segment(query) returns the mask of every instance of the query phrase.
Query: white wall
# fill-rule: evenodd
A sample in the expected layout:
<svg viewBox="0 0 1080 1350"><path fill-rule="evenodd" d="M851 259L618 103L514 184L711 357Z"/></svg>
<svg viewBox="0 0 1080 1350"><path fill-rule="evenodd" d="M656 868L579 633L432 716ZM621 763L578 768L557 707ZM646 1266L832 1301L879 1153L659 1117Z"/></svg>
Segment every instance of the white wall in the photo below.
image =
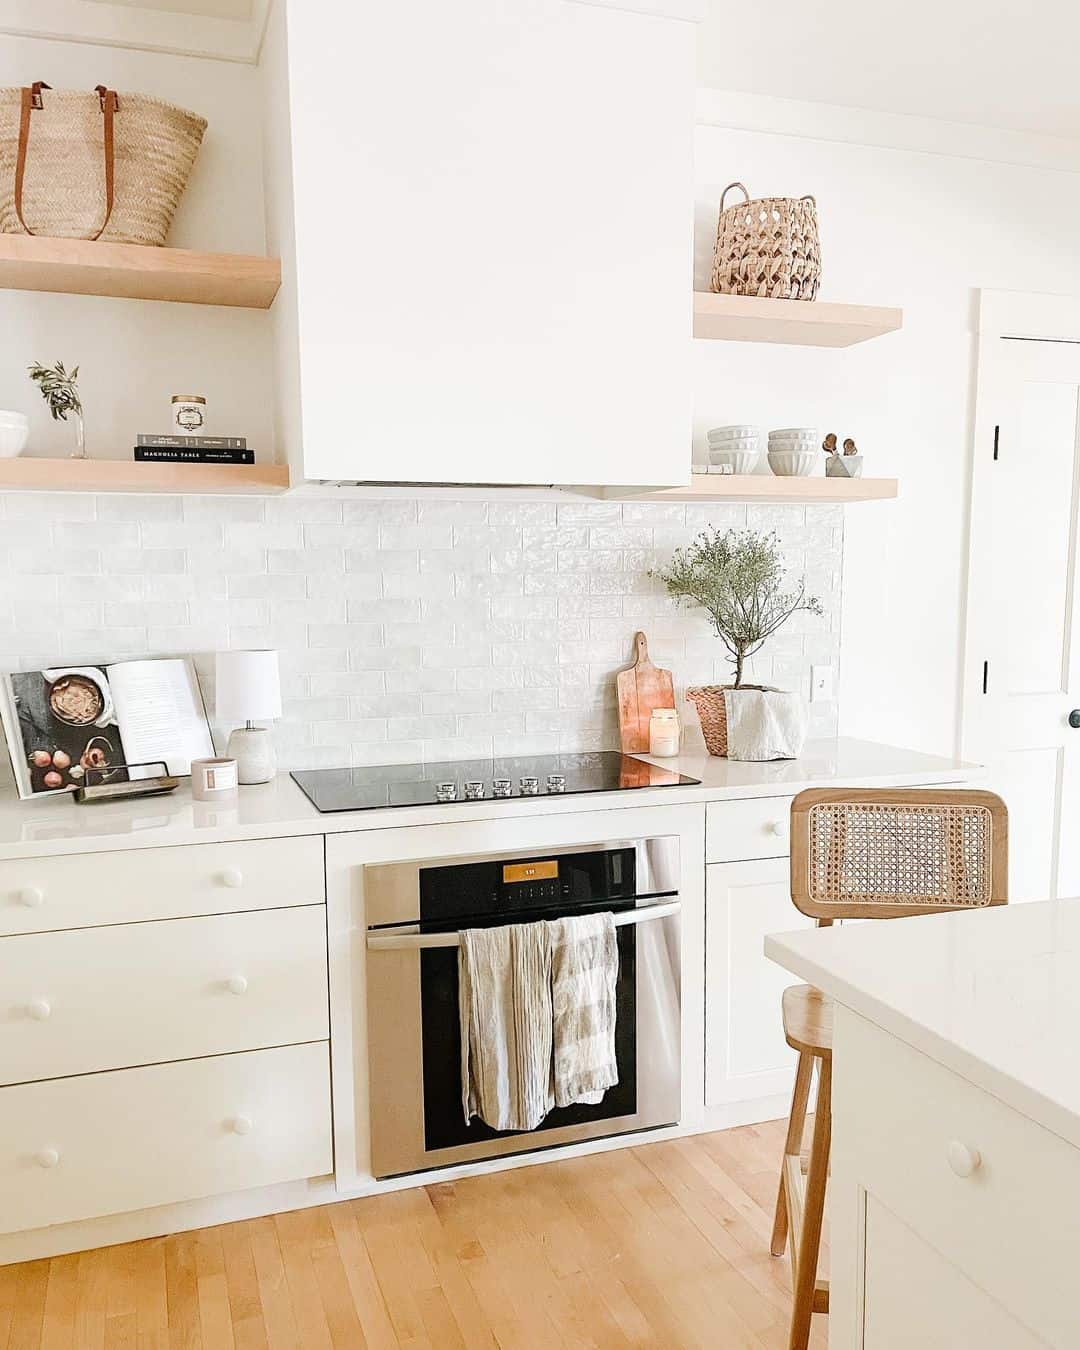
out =
<svg viewBox="0 0 1080 1350"><path fill-rule="evenodd" d="M769 426L812 425L854 437L867 456L866 474L900 478L900 500L846 507L840 726L844 733L945 753L958 744L959 693L971 448L976 288L1080 293L1080 259L1075 225L1080 207L1080 174L919 150L883 148L857 143L860 114L846 114L845 139L812 139L818 125L837 135L836 109L826 116L810 105L788 105L774 121L788 124L795 135L702 124L698 127L695 286L706 290L719 196L729 180L742 179L754 195L816 195L820 211L823 261L822 299L904 307L903 332L840 351L697 342L696 442L717 422L753 421ZM1045 158L1075 159L1075 147L1044 139ZM736 118L749 101L727 96ZM939 143L948 149L951 128L942 123ZM1013 155L1017 142L1007 137L1001 144ZM868 137L878 123L862 118Z"/></svg>
<svg viewBox="0 0 1080 1350"><path fill-rule="evenodd" d="M271 321L267 313L212 307L0 290L0 408L23 410L32 417L29 454L55 455L69 452L72 428L52 421L25 368L33 360L79 364L89 452L97 458L129 458L137 432L167 431L171 393L204 392L209 402L209 431L243 435L268 459L274 450L273 409L266 393ZM20 85L39 78L58 88L92 89L98 83L160 97L202 113L209 125L187 189L181 200L168 243L178 247L256 253L265 252L258 70L248 65L74 43L6 37L0 43L0 85Z"/></svg>

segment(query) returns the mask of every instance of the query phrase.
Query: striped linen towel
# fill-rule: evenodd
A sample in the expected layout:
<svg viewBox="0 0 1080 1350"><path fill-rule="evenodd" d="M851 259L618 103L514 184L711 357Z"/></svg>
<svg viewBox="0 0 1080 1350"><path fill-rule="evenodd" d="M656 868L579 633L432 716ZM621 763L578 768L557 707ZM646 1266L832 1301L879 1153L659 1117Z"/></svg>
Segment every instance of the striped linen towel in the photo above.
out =
<svg viewBox="0 0 1080 1350"><path fill-rule="evenodd" d="M496 1130L528 1131L536 1128L555 1105L596 1104L618 1080L615 1046L618 953L613 914L607 913L558 920L461 931L458 963L462 1096L466 1124L476 1116Z"/></svg>
<svg viewBox="0 0 1080 1350"><path fill-rule="evenodd" d="M493 1129L523 1131L535 1129L554 1105L552 1070L551 936L549 923L534 923L465 930L460 933L459 962L459 1012L461 1028L461 1065L463 1104L466 1123L478 1116Z"/></svg>
<svg viewBox="0 0 1080 1350"><path fill-rule="evenodd" d="M616 994L619 961L614 916L609 912L560 919L547 924L551 932L551 955L555 1102L560 1107L576 1103L598 1104L607 1090L619 1083L615 1050Z"/></svg>

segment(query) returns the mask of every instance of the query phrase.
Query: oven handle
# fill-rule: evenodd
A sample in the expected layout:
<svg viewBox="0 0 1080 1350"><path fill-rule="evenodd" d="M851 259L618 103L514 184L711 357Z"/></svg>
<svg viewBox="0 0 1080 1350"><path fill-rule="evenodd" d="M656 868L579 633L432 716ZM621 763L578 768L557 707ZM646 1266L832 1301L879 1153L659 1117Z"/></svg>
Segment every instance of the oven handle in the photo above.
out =
<svg viewBox="0 0 1080 1350"><path fill-rule="evenodd" d="M460 946L458 932L429 934L390 934L368 933L367 946L369 951L444 948L451 948ZM680 912L681 906L678 900L614 913L615 927L634 925L675 915Z"/></svg>

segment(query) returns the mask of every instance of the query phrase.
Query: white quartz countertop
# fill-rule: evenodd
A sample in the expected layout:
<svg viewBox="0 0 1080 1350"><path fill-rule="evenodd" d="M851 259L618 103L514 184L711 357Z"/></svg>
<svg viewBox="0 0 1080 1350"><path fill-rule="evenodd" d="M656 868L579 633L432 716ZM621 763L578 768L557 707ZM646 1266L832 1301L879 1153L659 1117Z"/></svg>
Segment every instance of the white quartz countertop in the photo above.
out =
<svg viewBox="0 0 1080 1350"><path fill-rule="evenodd" d="M969 912L900 919L771 936L765 942L766 955L858 1013L1080 1148L1080 899L1011 905Z"/></svg>
<svg viewBox="0 0 1080 1350"><path fill-rule="evenodd" d="M172 795L119 802L78 805L65 795L22 802L11 790L0 795L0 859L281 836L332 833L526 815L551 814L792 794L806 787L840 784L855 786L884 782L895 785L953 782L972 777L973 768L962 761L858 740L844 738L809 743L798 760L743 764L695 752L652 762L701 780L701 786L679 786L595 794L320 814L286 773L266 785L241 788L235 803L219 804L194 803L185 784Z"/></svg>

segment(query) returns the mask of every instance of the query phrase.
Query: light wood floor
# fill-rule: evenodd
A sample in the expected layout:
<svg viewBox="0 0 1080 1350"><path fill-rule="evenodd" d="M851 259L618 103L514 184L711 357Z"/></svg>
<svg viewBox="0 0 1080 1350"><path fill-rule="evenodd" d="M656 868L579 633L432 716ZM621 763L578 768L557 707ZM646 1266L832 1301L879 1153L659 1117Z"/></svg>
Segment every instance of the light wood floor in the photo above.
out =
<svg viewBox="0 0 1080 1350"><path fill-rule="evenodd" d="M479 1347L642 1347L786 1350L790 1266L767 1251L784 1124L773 1123L468 1179L0 1269L0 1349L5 1350L357 1350L363 1347L457 1350ZM812 1346L824 1350L826 1318L817 1317Z"/></svg>

